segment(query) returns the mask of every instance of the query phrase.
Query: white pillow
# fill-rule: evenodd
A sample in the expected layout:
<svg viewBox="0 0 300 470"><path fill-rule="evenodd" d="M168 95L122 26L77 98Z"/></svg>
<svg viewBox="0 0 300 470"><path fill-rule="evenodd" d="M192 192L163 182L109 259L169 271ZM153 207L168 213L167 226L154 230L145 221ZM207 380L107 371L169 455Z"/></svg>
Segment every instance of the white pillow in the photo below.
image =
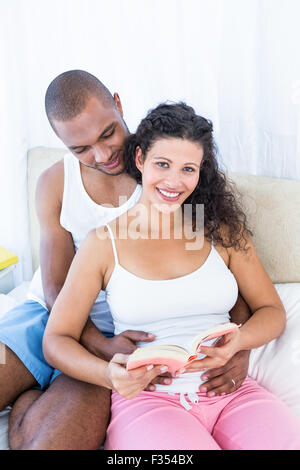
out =
<svg viewBox="0 0 300 470"><path fill-rule="evenodd" d="M0 412L0 450L9 450L8 435L8 428L9 416L11 408L12 407L7 407L6 409Z"/></svg>
<svg viewBox="0 0 300 470"><path fill-rule="evenodd" d="M300 419L300 283L290 283L288 284L275 284L275 287L287 312L287 322L286 329L280 337L263 346L252 351L250 355L249 374L252 377L261 385L277 396L289 406Z"/></svg>

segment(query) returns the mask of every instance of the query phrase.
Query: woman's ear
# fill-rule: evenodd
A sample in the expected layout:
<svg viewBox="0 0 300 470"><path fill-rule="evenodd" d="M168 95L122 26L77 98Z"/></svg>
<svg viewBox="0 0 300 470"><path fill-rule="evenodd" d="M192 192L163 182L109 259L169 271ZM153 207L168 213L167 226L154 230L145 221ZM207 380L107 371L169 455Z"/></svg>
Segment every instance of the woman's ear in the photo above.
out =
<svg viewBox="0 0 300 470"><path fill-rule="evenodd" d="M135 162L136 166L140 172L142 172L143 166L143 156L141 148L138 146L136 147L135 158Z"/></svg>

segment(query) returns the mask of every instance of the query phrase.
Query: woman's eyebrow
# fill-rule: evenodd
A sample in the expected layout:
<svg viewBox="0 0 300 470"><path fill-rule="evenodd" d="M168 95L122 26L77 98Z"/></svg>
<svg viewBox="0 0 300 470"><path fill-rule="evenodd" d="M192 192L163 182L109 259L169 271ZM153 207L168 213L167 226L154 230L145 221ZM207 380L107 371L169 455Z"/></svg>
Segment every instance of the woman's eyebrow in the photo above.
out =
<svg viewBox="0 0 300 470"><path fill-rule="evenodd" d="M166 160L171 163L172 163L172 160L168 159L167 157L159 156L154 156L153 159L162 159ZM194 165L199 168L200 168L200 165L194 162L187 162L183 164L186 165Z"/></svg>
<svg viewBox="0 0 300 470"><path fill-rule="evenodd" d="M172 163L172 160L169 159L163 156L153 156L154 159L164 159L171 163Z"/></svg>
<svg viewBox="0 0 300 470"><path fill-rule="evenodd" d="M194 162L186 162L185 165L193 165L199 168L200 168L200 165Z"/></svg>

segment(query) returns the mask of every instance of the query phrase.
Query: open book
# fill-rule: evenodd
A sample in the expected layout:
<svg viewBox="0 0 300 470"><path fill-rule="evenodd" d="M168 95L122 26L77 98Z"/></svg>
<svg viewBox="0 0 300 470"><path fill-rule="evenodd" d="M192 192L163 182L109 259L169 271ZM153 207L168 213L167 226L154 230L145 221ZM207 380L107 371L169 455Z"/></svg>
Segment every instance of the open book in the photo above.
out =
<svg viewBox="0 0 300 470"><path fill-rule="evenodd" d="M174 374L175 372L184 367L189 363L198 358L197 354L201 344L215 338L219 338L222 336L227 334L240 326L231 322L225 322L227 323L222 323L202 332L194 338L189 350L177 345L166 345L162 344L158 345L148 345L141 348L137 348L129 357L127 364L127 370L131 370L146 365L151 364L155 365L160 364L168 366L168 371Z"/></svg>

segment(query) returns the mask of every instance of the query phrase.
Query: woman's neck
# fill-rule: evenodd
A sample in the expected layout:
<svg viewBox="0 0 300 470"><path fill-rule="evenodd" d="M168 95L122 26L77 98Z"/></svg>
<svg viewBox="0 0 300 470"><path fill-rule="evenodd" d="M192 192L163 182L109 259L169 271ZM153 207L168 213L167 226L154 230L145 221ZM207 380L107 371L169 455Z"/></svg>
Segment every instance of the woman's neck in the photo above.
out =
<svg viewBox="0 0 300 470"><path fill-rule="evenodd" d="M184 215L181 205L174 205L170 212L170 207L166 204L156 205L142 197L141 198L138 203L129 210L127 214L128 231L128 235L134 237L138 232L142 238L163 239L173 238L177 239L182 238L186 238L187 233L189 239L192 232L192 222L191 217Z"/></svg>

